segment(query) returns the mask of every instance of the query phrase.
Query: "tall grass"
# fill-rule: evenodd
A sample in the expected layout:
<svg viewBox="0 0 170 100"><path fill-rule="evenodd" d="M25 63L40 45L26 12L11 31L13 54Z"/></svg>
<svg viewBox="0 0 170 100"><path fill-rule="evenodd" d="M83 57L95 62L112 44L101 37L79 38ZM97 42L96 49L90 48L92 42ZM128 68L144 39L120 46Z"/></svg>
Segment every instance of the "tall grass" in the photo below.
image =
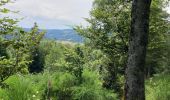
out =
<svg viewBox="0 0 170 100"><path fill-rule="evenodd" d="M7 95L9 100L26 100L31 99L32 96L34 91L32 90L34 90L32 86L32 83L28 80L21 76L16 75L11 77L6 81L6 83L9 87L5 89L6 95Z"/></svg>
<svg viewBox="0 0 170 100"><path fill-rule="evenodd" d="M2 99L5 100L36 100L41 99L43 94L46 89L46 87L45 89L47 83L48 77L49 74L43 73L45 74L30 75L32 74L26 75L16 75L12 76L7 80L4 82L6 83L8 87L3 89L1 87L0 90L0 100Z"/></svg>
<svg viewBox="0 0 170 100"><path fill-rule="evenodd" d="M170 100L170 75L158 75L154 77L147 81L146 88L146 99L149 100Z"/></svg>

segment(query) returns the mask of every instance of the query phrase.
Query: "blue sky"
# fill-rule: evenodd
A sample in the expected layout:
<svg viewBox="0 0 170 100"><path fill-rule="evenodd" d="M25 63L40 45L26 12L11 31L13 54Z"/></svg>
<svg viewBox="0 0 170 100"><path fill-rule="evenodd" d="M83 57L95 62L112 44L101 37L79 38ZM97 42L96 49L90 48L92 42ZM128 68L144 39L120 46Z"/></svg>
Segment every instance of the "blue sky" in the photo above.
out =
<svg viewBox="0 0 170 100"><path fill-rule="evenodd" d="M19 25L26 28L32 27L34 22L37 22L40 27L40 28L47 29L62 29L71 28L72 26L81 24L83 25L87 25L87 24L83 18L85 18L89 17L89 12L92 7L92 4L93 0L17 0L13 3L9 3L11 4L5 5L10 9L16 11L21 11L17 14L11 14L10 16L17 18L24 18L20 23L19 21Z"/></svg>

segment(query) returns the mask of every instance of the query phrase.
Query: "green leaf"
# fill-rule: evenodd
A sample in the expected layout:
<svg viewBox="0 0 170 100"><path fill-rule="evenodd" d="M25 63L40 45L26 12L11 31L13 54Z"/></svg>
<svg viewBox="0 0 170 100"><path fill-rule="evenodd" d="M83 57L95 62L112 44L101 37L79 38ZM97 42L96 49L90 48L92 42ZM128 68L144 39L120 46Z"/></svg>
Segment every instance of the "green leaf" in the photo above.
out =
<svg viewBox="0 0 170 100"><path fill-rule="evenodd" d="M4 13L9 13L11 11L9 9L5 8L1 9L1 12Z"/></svg>

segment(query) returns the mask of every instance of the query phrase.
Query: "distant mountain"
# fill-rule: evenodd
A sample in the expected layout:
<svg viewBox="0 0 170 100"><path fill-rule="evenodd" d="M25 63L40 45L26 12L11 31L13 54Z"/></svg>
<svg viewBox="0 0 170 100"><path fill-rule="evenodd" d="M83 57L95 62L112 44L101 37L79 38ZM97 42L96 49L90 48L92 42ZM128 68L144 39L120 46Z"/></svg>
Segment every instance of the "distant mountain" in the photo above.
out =
<svg viewBox="0 0 170 100"><path fill-rule="evenodd" d="M82 37L76 33L73 29L47 29L46 32L45 36L44 37L44 38L56 40L63 41L68 41L82 43L83 41L83 37ZM24 30L28 31L31 29L27 29L27 28Z"/></svg>
<svg viewBox="0 0 170 100"><path fill-rule="evenodd" d="M56 29L48 29L46 35L45 33L45 38L50 39L60 40L64 41L79 42L83 42L83 38L74 31L75 30L69 29L58 30Z"/></svg>

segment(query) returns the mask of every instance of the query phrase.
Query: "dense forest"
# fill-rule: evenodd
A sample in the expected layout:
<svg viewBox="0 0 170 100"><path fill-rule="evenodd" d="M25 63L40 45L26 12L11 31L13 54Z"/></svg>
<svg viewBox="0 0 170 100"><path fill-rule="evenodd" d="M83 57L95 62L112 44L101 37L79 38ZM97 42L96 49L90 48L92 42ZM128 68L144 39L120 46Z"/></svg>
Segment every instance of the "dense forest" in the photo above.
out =
<svg viewBox="0 0 170 100"><path fill-rule="evenodd" d="M34 26L27 32L23 27L20 27L16 24L21 20L3 16L9 13L19 13L6 8L5 6L12 1L8 0L1 0L0 5L0 14L2 15L0 18L0 100L146 100L170 100L170 19L170 14L164 9L169 6L169 0L94 0L93 7L90 12L90 17L84 19L90 24L87 26L74 26L74 30L81 36L84 38L84 42L80 43L73 42L52 40L44 38L46 31L39 29L38 24L34 22Z"/></svg>

